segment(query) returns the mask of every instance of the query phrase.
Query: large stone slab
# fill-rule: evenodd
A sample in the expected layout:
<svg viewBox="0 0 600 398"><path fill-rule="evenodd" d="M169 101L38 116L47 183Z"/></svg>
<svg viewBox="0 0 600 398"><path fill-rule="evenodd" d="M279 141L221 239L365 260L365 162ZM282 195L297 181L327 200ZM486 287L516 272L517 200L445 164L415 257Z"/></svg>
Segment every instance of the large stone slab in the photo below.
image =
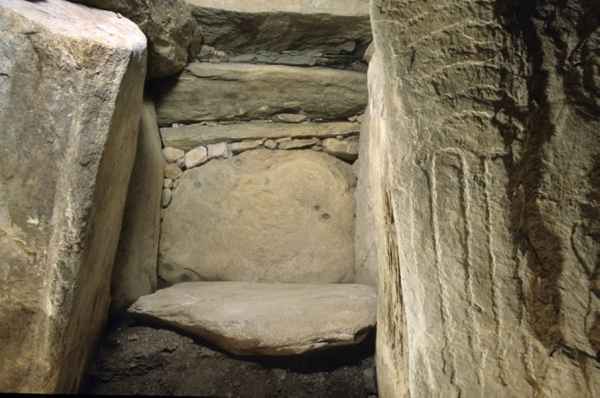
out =
<svg viewBox="0 0 600 398"><path fill-rule="evenodd" d="M110 300L110 280L129 180L134 160L145 75L145 37L135 24L114 14L59 0L36 1L0 0L0 121L2 132L0 150L0 376L0 392L76 392L89 354L103 327Z"/></svg>
<svg viewBox="0 0 600 398"><path fill-rule="evenodd" d="M222 142L233 142L247 140L274 139L287 137L294 138L326 138L359 134L361 124L348 122L308 123L297 124L283 123L253 122L221 125L214 125L194 124L178 127L169 127L161 128L161 134L164 145L177 148L186 151L190 150L200 145L205 145Z"/></svg>
<svg viewBox="0 0 600 398"><path fill-rule="evenodd" d="M254 150L231 159L211 161L205 165L185 172L173 194L172 204L164 211L161 235L159 269L159 276L170 284L193 280L319 283L349 282L353 280L353 193L355 178L350 165L328 155L312 151L282 151Z"/></svg>
<svg viewBox="0 0 600 398"><path fill-rule="evenodd" d="M172 87L164 87L157 104L158 108L159 124L164 125L215 120L241 120L264 119L276 114L292 111L303 112L311 118L332 119L343 119L363 112L367 102L366 74L362 73L324 68L308 68L267 65L193 63L188 66Z"/></svg>
<svg viewBox="0 0 600 398"><path fill-rule="evenodd" d="M303 0L253 1L186 0L192 7L194 16L198 22L207 45L213 48L213 51L203 51L200 55L200 60L209 60L215 57L232 62L243 62L300 65L321 65L346 66L361 61L365 50L371 41L371 31L368 4L368 0L332 0L316 2Z"/></svg>
<svg viewBox="0 0 600 398"><path fill-rule="evenodd" d="M184 0L73 0L94 7L116 12L136 23L148 38L148 78L160 78L176 74L182 70L194 54L194 50L199 49L202 39L196 20L192 17L190 8Z"/></svg>
<svg viewBox="0 0 600 398"><path fill-rule="evenodd" d="M376 324L376 293L374 288L365 285L345 284L331 284L319 285L230 282L193 282L180 284L141 298L129 308L129 312L143 319L163 323L204 339L227 351L242 355L291 355L343 345L358 344Z"/></svg>
<svg viewBox="0 0 600 398"><path fill-rule="evenodd" d="M154 105L151 100L146 100L142 112L136 157L129 187L121 234L112 277L111 293L112 297L111 309L114 313L125 309L141 296L153 293L157 286L158 249L160 230L160 222L161 196L163 185L164 160L161 149L161 143Z"/></svg>
<svg viewBox="0 0 600 398"><path fill-rule="evenodd" d="M599 296L600 132L600 9L597 2L575 0L540 2L482 1L425 2L374 0L372 5L376 50L371 65L371 120L368 162L361 162L369 171L383 218L374 222L362 236L378 238L379 285L377 367L380 397L595 397L600 395L600 300Z"/></svg>

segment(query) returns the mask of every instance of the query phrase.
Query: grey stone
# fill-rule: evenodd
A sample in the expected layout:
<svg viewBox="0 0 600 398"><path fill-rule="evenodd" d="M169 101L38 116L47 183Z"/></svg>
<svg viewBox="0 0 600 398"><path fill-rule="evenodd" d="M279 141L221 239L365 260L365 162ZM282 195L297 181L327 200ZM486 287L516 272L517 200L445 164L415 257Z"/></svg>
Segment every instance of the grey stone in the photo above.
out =
<svg viewBox="0 0 600 398"><path fill-rule="evenodd" d="M600 9L595 2L575 0L539 2L482 2L460 1L450 3L374 0L372 8L376 49L370 65L371 102L368 162L361 162L379 193L380 218L372 218L367 237L378 241L379 286L377 354L380 397L430 396L547 397L596 397L600 395L600 299L590 288L599 271L600 157L600 57Z"/></svg>
<svg viewBox="0 0 600 398"><path fill-rule="evenodd" d="M173 186L173 180L169 178L165 178L163 184L163 188L172 188Z"/></svg>
<svg viewBox="0 0 600 398"><path fill-rule="evenodd" d="M358 140L348 139L350 140L342 140L335 138L329 138L322 141L323 150L327 153L349 162L353 162L357 159L358 155Z"/></svg>
<svg viewBox="0 0 600 398"><path fill-rule="evenodd" d="M209 160L209 154L206 147L200 146L190 151L185 154L185 167L188 169L199 166Z"/></svg>
<svg viewBox="0 0 600 398"><path fill-rule="evenodd" d="M161 234L159 275L167 283L172 284L190 280L236 280L270 282L324 283L349 282L353 280L353 192L355 181L351 166L331 156L311 151L282 151L252 150L230 159L213 160L201 167L187 171L181 179L172 203L164 213Z"/></svg>
<svg viewBox="0 0 600 398"><path fill-rule="evenodd" d="M367 101L366 73L322 68L307 68L271 65L229 64L217 64L196 62L188 65L173 85L169 85L158 89L158 112L160 126L165 126L178 122L187 123L216 120L243 120L266 119L276 114L290 111L301 112L313 119L317 118L328 120L345 118L364 111ZM273 87L285 87L285 90L274 90Z"/></svg>
<svg viewBox="0 0 600 398"><path fill-rule="evenodd" d="M198 49L202 39L196 20L192 17L190 8L184 0L74 0L90 6L113 11L135 22L148 38L148 75L150 79L161 78L176 74L182 70L188 62L189 58L196 55L194 49Z"/></svg>
<svg viewBox="0 0 600 398"><path fill-rule="evenodd" d="M376 293L374 288L365 285L345 284L316 285L238 282L193 282L180 284L141 298L129 308L130 313L146 320L155 320L207 340L225 350L240 355L270 355L277 356L298 354L332 347L359 343L376 324Z"/></svg>
<svg viewBox="0 0 600 398"><path fill-rule="evenodd" d="M230 144L230 149L233 154L237 154L241 153L245 151L259 148L263 145L264 141L265 140L250 140L246 141L236 142Z"/></svg>
<svg viewBox="0 0 600 398"><path fill-rule="evenodd" d="M274 2L253 1L186 0L193 6L193 14L201 28L207 44L225 54L221 59L231 62L298 65L307 66L322 65L345 67L362 59L364 52L371 40L371 30L369 18L368 0L346 0L310 1L282 0ZM202 60L215 59L209 55L208 57L198 56Z"/></svg>
<svg viewBox="0 0 600 398"><path fill-rule="evenodd" d="M112 299L111 308L112 312L119 312L125 309L141 296L152 293L156 290L157 284L158 248L160 228L161 191L163 184L164 160L161 153L161 144L154 104L149 100L145 100L141 119L136 158L129 186L128 195L118 249L113 270L111 291Z"/></svg>
<svg viewBox="0 0 600 398"><path fill-rule="evenodd" d="M296 124L255 122L220 125L212 125L194 124L175 128L169 127L161 129L161 136L165 145L175 147L187 151L197 146L221 142L229 142L247 140L277 139L286 137L295 138L327 138L331 137L357 135L360 131L360 124L347 122L309 123Z"/></svg>
<svg viewBox="0 0 600 398"><path fill-rule="evenodd" d="M168 188L164 188L162 191L161 200L161 208L165 208L169 206L172 200L173 194L172 195L172 190Z"/></svg>
<svg viewBox="0 0 600 398"><path fill-rule="evenodd" d="M355 272L356 282L373 286L378 286L378 254L383 250L382 246L385 239L381 225L385 222L382 187L378 182L378 174L382 168L370 164L372 158L378 159L379 154L373 151L377 146L371 146L370 125L370 118L368 114L362 126L359 145L359 158L352 167L357 175L357 187L355 193L355 207L356 211L355 226Z"/></svg>
<svg viewBox="0 0 600 398"><path fill-rule="evenodd" d="M277 122L290 123L300 123L305 121L308 119L306 115L301 114L281 113L283 114L278 114L273 117L273 121Z"/></svg>
<svg viewBox="0 0 600 398"><path fill-rule="evenodd" d="M231 152L230 151L227 143L223 142L220 143L207 145L208 155L209 159L222 158L227 158L231 156Z"/></svg>
<svg viewBox="0 0 600 398"><path fill-rule="evenodd" d="M265 141L264 146L265 148L272 149L272 150L277 148L278 147L278 143L275 140L269 139Z"/></svg>
<svg viewBox="0 0 600 398"><path fill-rule="evenodd" d="M282 139L278 140L278 148L283 150L300 149L314 146L320 142L317 138L297 139L285 138L287 139Z"/></svg>
<svg viewBox="0 0 600 398"><path fill-rule="evenodd" d="M169 147L165 147L162 151L164 157L167 163L175 163L180 159L184 157L185 153L183 150L177 148Z"/></svg>
<svg viewBox="0 0 600 398"><path fill-rule="evenodd" d="M110 301L110 281L135 153L142 103L146 61L145 56L146 40L135 24L111 13L60 0L33 2L17 0L1 0L0 5L0 120L2 139L0 146L0 310L0 392L40 393L77 392L84 369L106 319Z"/></svg>

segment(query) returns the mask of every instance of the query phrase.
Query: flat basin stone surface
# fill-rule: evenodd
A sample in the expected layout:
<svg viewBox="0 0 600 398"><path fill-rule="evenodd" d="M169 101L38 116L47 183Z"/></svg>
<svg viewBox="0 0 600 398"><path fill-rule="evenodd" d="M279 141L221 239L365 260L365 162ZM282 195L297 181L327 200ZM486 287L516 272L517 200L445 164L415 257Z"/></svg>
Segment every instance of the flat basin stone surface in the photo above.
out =
<svg viewBox="0 0 600 398"><path fill-rule="evenodd" d="M275 356L298 354L329 347L359 343L376 323L376 292L371 286L352 284L328 284L324 285L302 284L282 284L235 282L191 282L176 285L141 298L128 309L131 315L170 326L206 340L229 352L242 355L271 355Z"/></svg>
<svg viewBox="0 0 600 398"><path fill-rule="evenodd" d="M353 220L353 192L355 181L351 166L329 155L313 151L283 151L253 150L231 159L216 159L184 173L173 193L172 203L163 213L160 247L159 276L168 284L196 281L235 281L289 283L346 283L354 281Z"/></svg>

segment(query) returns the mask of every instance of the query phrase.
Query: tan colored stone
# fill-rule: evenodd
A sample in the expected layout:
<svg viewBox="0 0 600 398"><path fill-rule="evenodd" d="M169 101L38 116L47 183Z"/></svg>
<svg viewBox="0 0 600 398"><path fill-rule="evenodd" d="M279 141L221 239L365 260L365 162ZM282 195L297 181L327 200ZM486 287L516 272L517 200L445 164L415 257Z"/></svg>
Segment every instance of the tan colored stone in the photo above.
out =
<svg viewBox="0 0 600 398"><path fill-rule="evenodd" d="M309 119L305 116L307 115L300 114L296 114L285 113L281 114L278 114L273 117L273 121L277 122L290 123L301 123Z"/></svg>
<svg viewBox="0 0 600 398"><path fill-rule="evenodd" d="M230 145L231 152L234 154L238 154L248 150L256 149L260 147L261 147L264 142L264 140L249 140L247 141L235 142L231 144Z"/></svg>
<svg viewBox="0 0 600 398"><path fill-rule="evenodd" d="M145 100L140 125L136 158L129 186L128 194L118 249L113 270L111 292L112 298L111 311L116 313L125 309L141 296L153 293L157 286L158 247L160 230L161 191L163 184L164 160L161 153L161 144L154 104L149 100Z"/></svg>
<svg viewBox="0 0 600 398"><path fill-rule="evenodd" d="M369 286L349 284L332 284L318 285L230 282L193 282L179 284L138 300L130 309L130 313L145 320L160 322L207 340L227 351L242 355L267 355L276 356L297 354L339 346L356 344L363 340L369 330L375 326L376 314L376 290Z"/></svg>
<svg viewBox="0 0 600 398"><path fill-rule="evenodd" d="M171 204L164 214L161 234L159 275L169 284L192 280L229 280L270 282L325 283L353 281L353 200L354 176L349 165L328 155L309 151L280 151L254 150L226 160L215 159L203 166L186 172L181 179Z"/></svg>
<svg viewBox="0 0 600 398"><path fill-rule="evenodd" d="M329 154L350 162L354 162L358 156L358 140L343 140L336 138L329 138L322 141L323 151Z"/></svg>
<svg viewBox="0 0 600 398"><path fill-rule="evenodd" d="M222 158L227 158L231 156L231 152L230 151L227 143L223 142L220 143L207 145L208 155L209 159Z"/></svg>
<svg viewBox="0 0 600 398"><path fill-rule="evenodd" d="M161 135L165 145L175 147L187 151L198 146L221 142L228 142L246 140L253 140L276 139L287 137L294 138L327 138L331 137L357 135L360 130L360 124L347 122L309 123L296 124L280 123L250 122L222 125L211 125L195 124L179 127L161 128Z"/></svg>
<svg viewBox="0 0 600 398"><path fill-rule="evenodd" d="M310 147L321 142L317 138L297 139L286 138L278 140L278 148L283 150L300 149Z"/></svg>
<svg viewBox="0 0 600 398"><path fill-rule="evenodd" d="M164 177L173 180L175 180L181 176L183 172L182 171L180 167L176 164L167 164L164 169Z"/></svg>
<svg viewBox="0 0 600 398"><path fill-rule="evenodd" d="M86 363L104 326L110 301L110 281L135 153L145 74L145 37L133 23L111 13L60 0L37 1L1 0L0 5L0 122L2 129L0 156L0 392L38 393L77 392Z"/></svg>
<svg viewBox="0 0 600 398"><path fill-rule="evenodd" d="M591 288L594 275L598 275L600 240L598 234L600 179L600 114L598 45L600 36L598 7L594 3L575 0L527 3L458 1L440 7L438 2L391 1L375 0L372 7L376 50L370 65L371 102L368 162L361 162L380 191L383 220L373 220L369 235L381 240L377 258L379 265L377 363L379 395L383 398L418 397L595 397L600 395L599 337L600 300Z"/></svg>
<svg viewBox="0 0 600 398"><path fill-rule="evenodd" d="M206 147L200 146L190 151L185 154L185 159L184 164L187 169L192 169L190 168L196 167L204 163L210 159L209 154Z"/></svg>
<svg viewBox="0 0 600 398"><path fill-rule="evenodd" d="M328 120L345 118L363 111L367 102L366 75L363 73L325 68L307 68L271 65L231 64L218 64L196 62L188 65L175 83L161 91L158 102L159 123L164 126L179 122L184 123L217 120L246 120L265 119L279 113L291 110L304 113L309 117ZM273 87L286 87L282 91Z"/></svg>
<svg viewBox="0 0 600 398"><path fill-rule="evenodd" d="M180 159L184 157L185 153L183 150L177 148L169 147L165 147L162 151L164 157L167 163L175 163Z"/></svg>
<svg viewBox="0 0 600 398"><path fill-rule="evenodd" d="M280 12L303 14L327 14L345 16L369 16L369 4L368 0L330 0L326 1L302 0L280 0L276 2L267 0L186 0L188 3L198 7L202 7L248 13L257 13Z"/></svg>

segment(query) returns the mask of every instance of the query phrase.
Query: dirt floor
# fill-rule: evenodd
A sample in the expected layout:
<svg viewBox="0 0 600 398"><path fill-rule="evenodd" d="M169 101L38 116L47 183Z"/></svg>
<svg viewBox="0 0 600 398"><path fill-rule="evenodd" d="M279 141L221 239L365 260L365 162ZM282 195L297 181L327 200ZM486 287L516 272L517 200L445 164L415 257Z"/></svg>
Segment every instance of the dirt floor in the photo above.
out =
<svg viewBox="0 0 600 398"><path fill-rule="evenodd" d="M376 387L373 354L374 339L371 335L363 344L352 348L336 349L309 355L273 359L238 357L233 357L203 343L169 330L140 325L129 320L112 326L103 340L88 373L81 393L90 394L109 394L182 395L208 397L280 398L369 398L376 397Z"/></svg>

